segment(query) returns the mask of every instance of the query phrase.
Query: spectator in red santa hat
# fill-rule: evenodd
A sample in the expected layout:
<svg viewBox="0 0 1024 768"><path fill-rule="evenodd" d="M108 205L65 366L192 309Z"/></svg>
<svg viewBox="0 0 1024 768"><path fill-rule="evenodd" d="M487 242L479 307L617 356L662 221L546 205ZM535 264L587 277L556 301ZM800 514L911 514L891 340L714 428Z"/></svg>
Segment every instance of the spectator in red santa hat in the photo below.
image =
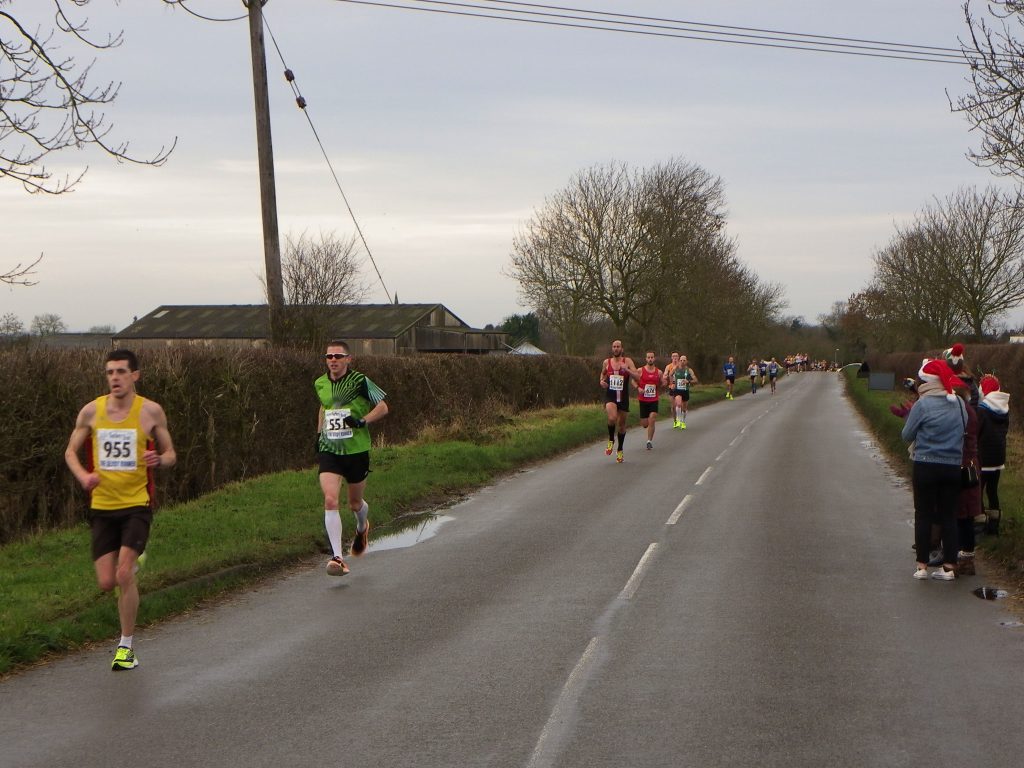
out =
<svg viewBox="0 0 1024 768"><path fill-rule="evenodd" d="M917 565L913 578L949 581L955 580L958 551L956 512L961 489L961 466L964 434L967 417L966 407L953 392L953 387L961 383L944 359L925 360L918 374L922 382L918 387L919 398L910 411L901 434L905 442L914 442L912 479L915 511L915 545ZM927 560L933 522L942 526L943 566L929 574Z"/></svg>
<svg viewBox="0 0 1024 768"><path fill-rule="evenodd" d="M964 364L964 355L965 351L964 346L960 343L955 343L951 348L944 350L943 357L954 373L960 374Z"/></svg>
<svg viewBox="0 0 1024 768"><path fill-rule="evenodd" d="M1001 515L998 488L1001 471L1005 467L1007 434L1009 425L1009 394L1001 391L999 380L993 375L987 375L981 378L980 386L982 398L977 411L979 419L978 440L978 449L981 468L981 486L988 500L988 509L986 513L986 532L998 536Z"/></svg>

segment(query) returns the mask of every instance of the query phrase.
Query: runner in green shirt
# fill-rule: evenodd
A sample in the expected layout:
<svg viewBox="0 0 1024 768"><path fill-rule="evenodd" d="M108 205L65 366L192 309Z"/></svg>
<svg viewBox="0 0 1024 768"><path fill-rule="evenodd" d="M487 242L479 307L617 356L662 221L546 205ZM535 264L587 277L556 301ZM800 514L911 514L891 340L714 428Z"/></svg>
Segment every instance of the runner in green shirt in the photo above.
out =
<svg viewBox="0 0 1024 768"><path fill-rule="evenodd" d="M367 548L369 531L368 506L363 497L367 478L370 471L369 453L371 441L368 425L385 417L388 412L386 393L363 374L350 367L353 358L345 341L333 340L328 343L325 358L328 372L313 382L320 403L317 444L319 464L319 482L324 495L325 523L333 554L326 566L329 575L343 576L350 571L342 556L342 524L339 508L342 478L347 482L349 507L356 518L356 531L351 550L353 556L361 556Z"/></svg>

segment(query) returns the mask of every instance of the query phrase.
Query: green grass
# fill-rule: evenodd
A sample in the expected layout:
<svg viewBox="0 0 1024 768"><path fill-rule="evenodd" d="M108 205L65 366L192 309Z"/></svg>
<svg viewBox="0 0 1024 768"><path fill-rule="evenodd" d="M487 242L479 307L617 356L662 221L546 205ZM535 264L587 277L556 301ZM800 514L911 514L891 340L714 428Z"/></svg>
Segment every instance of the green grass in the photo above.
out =
<svg viewBox="0 0 1024 768"><path fill-rule="evenodd" d="M155 518L146 563L138 579L142 598L138 623L143 626L194 607L203 600L260 579L285 566L327 551L323 529L322 498L314 469L273 474L228 486L189 503L161 508ZM471 430L460 424L456 435L426 434L413 444L374 448L367 496L375 529L398 528L404 516L441 505L516 468L604 437L605 415L600 405L583 405L517 415L492 428ZM89 531L85 524L70 529L38 534L0 548L0 675L58 652L117 636L118 623L115 600L97 589L89 551ZM708 385L693 389L691 408L724 398L724 386ZM659 415L662 422L671 416L667 398L663 398ZM637 425L637 411L634 398L629 423Z"/></svg>
<svg viewBox="0 0 1024 768"><path fill-rule="evenodd" d="M1010 432L1007 449L1008 461L1007 468L1002 472L999 487L1000 503L1002 507L1002 519L999 537L984 536L979 539L978 547L989 561L1002 569L1005 576L1016 581L1024 580L1024 510L1021 505L1024 500L1024 473L1020 457L1024 456L1024 434L1017 429ZM901 437L904 421L890 412L889 406L909 399L903 391L872 391L867 389L867 379L857 379L854 370L848 369L844 373L848 395L867 422L894 465L909 479L911 467L906 445Z"/></svg>

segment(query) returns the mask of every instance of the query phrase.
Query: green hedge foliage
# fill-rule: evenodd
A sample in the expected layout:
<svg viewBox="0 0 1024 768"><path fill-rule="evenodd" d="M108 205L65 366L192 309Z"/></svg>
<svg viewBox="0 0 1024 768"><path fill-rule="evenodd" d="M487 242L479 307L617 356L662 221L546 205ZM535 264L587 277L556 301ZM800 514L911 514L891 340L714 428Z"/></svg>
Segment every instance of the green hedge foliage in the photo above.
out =
<svg viewBox="0 0 1024 768"><path fill-rule="evenodd" d="M315 463L314 443L318 405L311 382L326 369L317 355L289 350L168 348L139 352L141 376L137 391L163 405L179 459L175 469L157 472L157 499L162 503L184 501L229 483L269 472L307 467ZM9 347L0 350L0 532L0 544L28 532L74 524L84 519L87 499L65 466L63 455L78 412L85 403L106 392L102 351ZM507 415L524 410L599 400L599 362L580 358L559 357L426 355L406 357L364 357L353 364L386 391L391 414L371 431L377 444L457 437L472 439Z"/></svg>

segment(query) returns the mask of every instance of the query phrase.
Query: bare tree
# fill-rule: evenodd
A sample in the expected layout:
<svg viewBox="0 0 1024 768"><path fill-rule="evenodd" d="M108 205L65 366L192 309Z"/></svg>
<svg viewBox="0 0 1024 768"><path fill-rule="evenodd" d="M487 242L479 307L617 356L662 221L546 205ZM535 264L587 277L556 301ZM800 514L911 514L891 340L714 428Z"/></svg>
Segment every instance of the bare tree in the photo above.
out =
<svg viewBox="0 0 1024 768"><path fill-rule="evenodd" d="M17 336L24 334L24 325L18 316L11 312L7 312L0 316L0 336Z"/></svg>
<svg viewBox="0 0 1024 768"><path fill-rule="evenodd" d="M936 266L952 287L954 304L962 313L975 340L980 341L986 333L993 331L1001 317L1024 302L1024 198L1019 191L1010 197L992 187L979 191L973 188L962 189L942 202L928 208L923 215L931 231L936 232L937 250L942 255Z"/></svg>
<svg viewBox="0 0 1024 768"><path fill-rule="evenodd" d="M333 233L321 233L317 240L304 233L297 238L287 237L282 258L282 277L286 304L283 323L284 337L287 342L319 347L331 336L332 307L342 304L360 303L369 294L369 285L362 279L360 259L361 252L356 235L341 239Z"/></svg>
<svg viewBox="0 0 1024 768"><path fill-rule="evenodd" d="M962 50L971 64L970 77L973 93L950 101L952 109L963 114L982 137L980 149L967 153L973 162L998 174L1024 178L1024 51L1024 3L1019 0L984 0L990 19L973 13L970 0L963 5L970 40L961 41Z"/></svg>
<svg viewBox="0 0 1024 768"><path fill-rule="evenodd" d="M52 0L53 27L28 26L12 13L3 9L11 5L11 0L0 0L0 165L0 177L18 181L27 191L60 194L78 185L86 170L56 179L43 163L50 154L64 150L95 146L118 161L154 165L163 165L173 148L163 147L151 157L141 158L129 153L129 141L112 139L103 109L116 99L121 84L113 81L95 84L90 77L93 61L81 66L74 56L64 53L66 45L78 46L85 51L102 51L117 47L122 43L122 33L91 36L87 18L80 18L70 7L84 8L91 0Z"/></svg>
<svg viewBox="0 0 1024 768"><path fill-rule="evenodd" d="M696 165L675 159L642 171L632 171L622 165L597 166L576 174L565 188L548 198L513 243L509 274L519 282L522 296L549 326L558 330L567 353L581 348L585 330L604 317L629 344L652 344L660 340L679 340L680 329L685 325L691 339L714 344L722 337L715 329L729 328L734 340L741 325L744 331L758 327L750 318L756 314L762 323L783 305L779 286L765 286L735 257L735 243L724 235L725 205L721 182Z"/></svg>
<svg viewBox="0 0 1024 768"><path fill-rule="evenodd" d="M67 327L60 315L53 313L45 313L33 317L30 326L30 333L39 336L53 335L66 332Z"/></svg>
<svg viewBox="0 0 1024 768"><path fill-rule="evenodd" d="M515 238L513 243L512 266L508 273L519 281L521 296L558 335L564 351L568 354L585 354L590 352L585 339L587 326L600 316L592 302L593 288L592 271L585 257L592 249L585 241L574 244L565 235L573 229L564 212L559 215L557 205L550 200L545 208L534 217Z"/></svg>
<svg viewBox="0 0 1024 768"><path fill-rule="evenodd" d="M954 299L955 287L948 277L943 264L947 256L948 241L940 230L919 219L912 226L899 229L890 244L874 254L875 269L871 283L865 292L869 315L877 322L889 328L893 343L912 347L935 346L965 332L967 328L966 318Z"/></svg>
<svg viewBox="0 0 1024 768"><path fill-rule="evenodd" d="M889 330L878 334L888 346L897 343L920 347L947 344L952 338L970 335L977 341L995 330L1001 317L1024 302L1024 198L1020 192L1007 194L989 186L984 191L966 187L942 200L936 199L919 212L910 226L899 228L889 245L875 254L875 271L869 287L860 297L869 317Z"/></svg>
<svg viewBox="0 0 1024 768"><path fill-rule="evenodd" d="M95 83L91 77L92 61L81 65L75 55L64 52L69 48L86 54L115 48L122 43L122 33L93 36L81 11L91 0L50 0L49 6L53 21L49 27L27 21L28 10L17 15L7 9L13 5L12 0L0 0L0 180L14 180L30 193L62 194L71 190L82 180L87 168L55 178L45 163L51 153L94 146L118 161L158 166L167 160L177 141L148 157L139 157L129 151L129 141L112 138L103 108L115 101L121 84L112 81ZM40 259L25 266L20 263L0 274L0 284L34 285L32 269ZM45 2L40 0L32 6L35 13Z"/></svg>

